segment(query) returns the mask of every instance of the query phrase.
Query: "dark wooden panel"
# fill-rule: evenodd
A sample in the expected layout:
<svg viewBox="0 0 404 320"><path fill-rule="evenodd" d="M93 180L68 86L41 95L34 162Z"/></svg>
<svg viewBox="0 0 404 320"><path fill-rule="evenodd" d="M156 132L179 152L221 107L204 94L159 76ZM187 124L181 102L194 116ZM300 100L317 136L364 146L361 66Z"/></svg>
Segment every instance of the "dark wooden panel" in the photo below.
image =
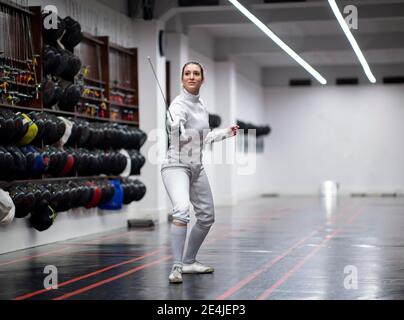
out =
<svg viewBox="0 0 404 320"><path fill-rule="evenodd" d="M138 109L138 64L137 57L138 59L137 48L123 48L112 43L109 43L109 73L110 77L109 86L109 90L110 96L117 93L120 94L126 98L129 96L131 97L130 102L124 100L124 103L110 102L111 110L114 110L112 117L116 122L117 117L126 122L125 115L127 115L133 118L129 123L131 122L138 125L139 118Z"/></svg>

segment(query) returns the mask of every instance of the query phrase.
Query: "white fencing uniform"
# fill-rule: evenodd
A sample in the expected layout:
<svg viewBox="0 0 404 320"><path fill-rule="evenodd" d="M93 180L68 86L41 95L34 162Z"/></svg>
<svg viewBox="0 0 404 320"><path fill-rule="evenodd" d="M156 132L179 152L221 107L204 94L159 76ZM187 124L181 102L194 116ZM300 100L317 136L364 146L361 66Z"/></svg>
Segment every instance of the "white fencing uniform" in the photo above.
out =
<svg viewBox="0 0 404 320"><path fill-rule="evenodd" d="M209 115L202 102L199 95L192 95L183 87L181 94L176 97L169 107L173 120L167 111L167 127L169 135L170 143L166 158L162 165L161 172L164 184L173 206L173 218L182 222L188 223L190 219L189 212L190 203L193 204L198 224L203 227L208 228L214 223L214 210L213 199L208 179L202 163L202 152L205 145L215 141L219 141L231 136L227 129L217 129L210 131L209 126Z"/></svg>
<svg viewBox="0 0 404 320"><path fill-rule="evenodd" d="M208 179L202 163L202 152L205 145L231 136L226 129L209 130L209 115L198 95L192 95L183 88L181 94L175 98L169 108L171 115L167 112L167 127L170 143L165 160L162 165L161 171L163 182L173 206L173 220L183 222L185 226L171 225L171 244L173 260L173 268L169 278L173 282L177 277L179 268L183 269L183 264L192 269L199 249L214 222L214 208L213 199ZM187 225L190 220L190 204L193 205L197 221L193 227L189 238L188 245L184 259L183 254L187 231ZM203 266L205 270L209 269L213 272L212 268Z"/></svg>

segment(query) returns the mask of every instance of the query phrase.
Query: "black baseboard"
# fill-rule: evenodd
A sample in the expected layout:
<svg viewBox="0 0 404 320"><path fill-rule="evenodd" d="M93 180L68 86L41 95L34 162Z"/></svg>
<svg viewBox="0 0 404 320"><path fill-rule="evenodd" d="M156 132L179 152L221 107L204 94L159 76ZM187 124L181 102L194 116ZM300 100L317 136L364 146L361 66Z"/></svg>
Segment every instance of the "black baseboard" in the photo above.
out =
<svg viewBox="0 0 404 320"><path fill-rule="evenodd" d="M183 6L204 6L219 5L219 0L178 0L178 4L180 7Z"/></svg>
<svg viewBox="0 0 404 320"><path fill-rule="evenodd" d="M279 197L279 194L277 193L264 193L266 194L262 194L261 197Z"/></svg>
<svg viewBox="0 0 404 320"><path fill-rule="evenodd" d="M304 2L307 0L264 0L264 3L282 3L297 2Z"/></svg>
<svg viewBox="0 0 404 320"><path fill-rule="evenodd" d="M127 221L128 228L140 228L151 227L155 225L154 221L150 219L132 219Z"/></svg>
<svg viewBox="0 0 404 320"><path fill-rule="evenodd" d="M350 196L353 197L381 197L385 198L398 197L401 195L397 193L351 193Z"/></svg>
<svg viewBox="0 0 404 320"><path fill-rule="evenodd" d="M404 84L404 76L397 76L395 77L384 77L383 79L383 83L386 84Z"/></svg>
<svg viewBox="0 0 404 320"><path fill-rule="evenodd" d="M298 86L311 86L312 84L312 83L311 79L290 79L289 84L289 86L293 87Z"/></svg>

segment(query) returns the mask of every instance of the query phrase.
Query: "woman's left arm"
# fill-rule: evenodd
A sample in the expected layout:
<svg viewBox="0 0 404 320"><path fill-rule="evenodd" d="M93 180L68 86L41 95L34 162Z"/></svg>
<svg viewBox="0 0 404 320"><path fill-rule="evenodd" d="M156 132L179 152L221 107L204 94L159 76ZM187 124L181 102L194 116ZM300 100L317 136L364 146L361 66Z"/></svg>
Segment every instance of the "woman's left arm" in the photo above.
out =
<svg viewBox="0 0 404 320"><path fill-rule="evenodd" d="M239 127L238 125L231 125L231 126L225 129L215 129L209 132L207 135L204 140L204 144L209 144L215 142L220 141L225 139L236 135L238 131Z"/></svg>

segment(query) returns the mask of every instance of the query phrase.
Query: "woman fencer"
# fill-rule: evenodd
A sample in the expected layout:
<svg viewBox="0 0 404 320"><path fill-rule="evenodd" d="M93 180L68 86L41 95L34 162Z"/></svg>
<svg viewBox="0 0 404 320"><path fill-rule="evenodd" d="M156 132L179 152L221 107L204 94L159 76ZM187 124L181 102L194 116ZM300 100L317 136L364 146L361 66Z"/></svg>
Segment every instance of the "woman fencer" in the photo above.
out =
<svg viewBox="0 0 404 320"><path fill-rule="evenodd" d="M199 92L204 80L204 70L201 64L197 62L187 62L182 69L182 92L172 101L167 114L167 128L169 136L169 146L166 157L161 168L161 173L163 182L173 207L173 219L171 227L171 244L173 264L169 278L170 283L182 283L182 273L212 273L214 269L197 261L196 256L214 221L214 205L210 185L202 163L202 153L204 146L213 142L222 140L237 135L238 125L232 125L226 129L219 129L209 130L209 115L200 97ZM191 231L186 252L184 256L183 255L187 232L187 225L190 220L190 203L194 207L196 222Z"/></svg>

